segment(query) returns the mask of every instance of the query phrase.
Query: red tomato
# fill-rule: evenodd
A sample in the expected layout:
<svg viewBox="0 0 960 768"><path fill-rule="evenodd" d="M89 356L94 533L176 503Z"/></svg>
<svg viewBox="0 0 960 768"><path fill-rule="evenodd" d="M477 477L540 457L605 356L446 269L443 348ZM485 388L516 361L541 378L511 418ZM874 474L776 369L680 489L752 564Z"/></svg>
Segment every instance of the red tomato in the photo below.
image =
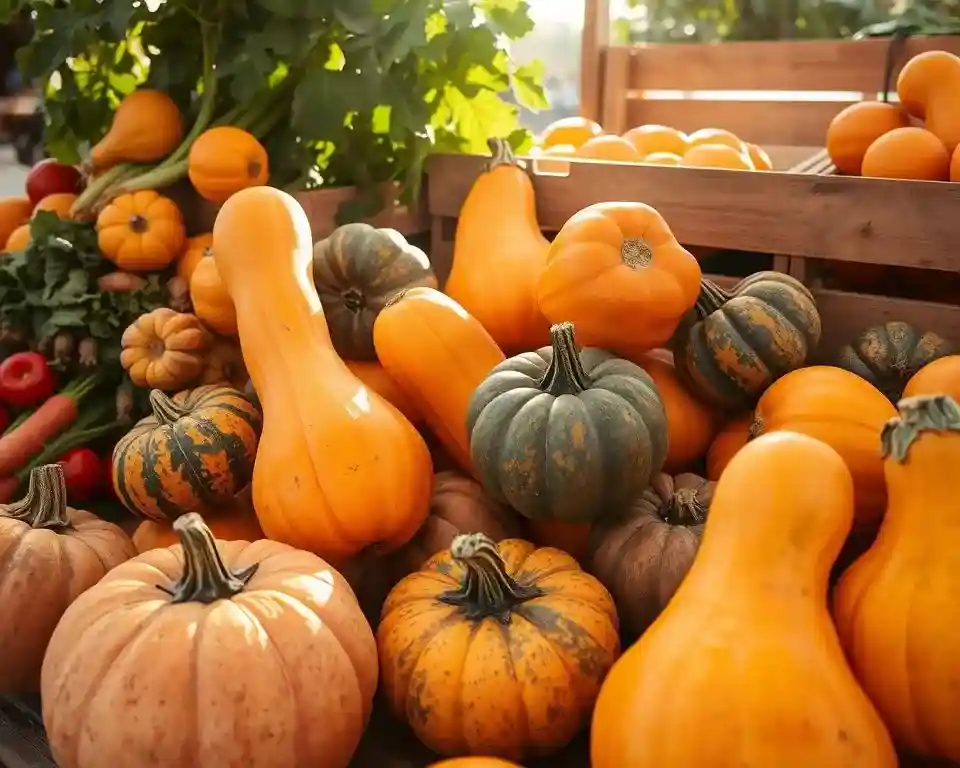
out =
<svg viewBox="0 0 960 768"><path fill-rule="evenodd" d="M83 186L83 180L80 171L73 166L60 163L53 159L45 159L33 166L26 179L26 192L28 197L35 205L44 198L52 194L65 193L78 194Z"/></svg>
<svg viewBox="0 0 960 768"><path fill-rule="evenodd" d="M55 377L43 355L35 352L18 352L5 359L0 365L0 400L21 408L25 408L41 404L55 392Z"/></svg>
<svg viewBox="0 0 960 768"><path fill-rule="evenodd" d="M102 471L100 459L94 451L88 448L75 448L66 452L58 462L63 468L68 500L73 501L85 501L95 496L101 487Z"/></svg>

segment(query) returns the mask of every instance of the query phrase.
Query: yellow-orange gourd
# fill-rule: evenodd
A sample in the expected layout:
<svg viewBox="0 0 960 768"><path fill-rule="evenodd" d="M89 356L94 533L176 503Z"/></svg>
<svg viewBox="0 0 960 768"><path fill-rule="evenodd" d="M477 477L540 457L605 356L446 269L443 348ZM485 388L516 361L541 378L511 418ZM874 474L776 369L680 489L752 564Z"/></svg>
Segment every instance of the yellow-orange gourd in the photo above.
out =
<svg viewBox="0 0 960 768"><path fill-rule="evenodd" d="M216 262L211 258L204 258L198 262L192 273L189 283L190 299L196 316L215 332L227 336L234 336L237 332L237 314L229 293L224 285Z"/></svg>
<svg viewBox="0 0 960 768"><path fill-rule="evenodd" d="M162 160L176 149L183 137L183 121L179 108L166 92L154 89L140 88L124 98L118 106L107 134L91 149L89 161L97 171L102 171L122 162L150 163Z"/></svg>
<svg viewBox="0 0 960 768"><path fill-rule="evenodd" d="M898 77L897 90L899 100L908 113L923 120L925 128L938 137L951 153L960 143L960 57L945 50L921 52L905 64Z"/></svg>

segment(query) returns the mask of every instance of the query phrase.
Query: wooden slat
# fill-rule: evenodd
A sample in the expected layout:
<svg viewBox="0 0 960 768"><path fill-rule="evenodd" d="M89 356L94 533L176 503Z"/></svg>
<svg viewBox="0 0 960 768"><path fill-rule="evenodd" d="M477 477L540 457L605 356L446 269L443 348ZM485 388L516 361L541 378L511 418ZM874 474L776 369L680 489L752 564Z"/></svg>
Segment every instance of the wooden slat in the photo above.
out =
<svg viewBox="0 0 960 768"><path fill-rule="evenodd" d="M580 115L599 122L604 102L602 97L603 79L603 55L609 48L610 16L609 0L584 0L584 21L581 42L580 86L579 101Z"/></svg>
<svg viewBox="0 0 960 768"><path fill-rule="evenodd" d="M812 41L728 42L713 44L689 44L679 43L630 46L631 71L630 87L634 89L671 90L771 90L879 92L883 87L884 63L889 42L886 38L860 41ZM960 36L933 36L908 39L898 58L898 69L909 57L926 50L948 50L960 55Z"/></svg>
<svg viewBox="0 0 960 768"><path fill-rule="evenodd" d="M627 49L620 47L614 47L605 49L602 61L603 70L602 94L619 94L626 93L629 74L629 53ZM622 134L632 126L628 124L628 115L629 103L627 99L619 98L603 98L600 122L608 133Z"/></svg>

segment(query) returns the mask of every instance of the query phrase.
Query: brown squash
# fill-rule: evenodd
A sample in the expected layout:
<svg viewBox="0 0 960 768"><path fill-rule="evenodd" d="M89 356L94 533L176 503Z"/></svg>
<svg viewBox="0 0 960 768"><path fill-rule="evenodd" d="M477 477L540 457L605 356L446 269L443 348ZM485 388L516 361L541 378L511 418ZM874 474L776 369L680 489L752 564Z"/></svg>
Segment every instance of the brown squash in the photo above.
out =
<svg viewBox="0 0 960 768"><path fill-rule="evenodd" d="M665 608L694 561L716 484L694 474L669 475L660 473L627 511L619 516L599 521L592 530L589 569L611 593L617 606L623 630L632 638L640 636Z"/></svg>
<svg viewBox="0 0 960 768"><path fill-rule="evenodd" d="M193 271L189 284L190 297L194 312L203 323L216 332L225 336L235 336L237 332L237 323L236 310L220 276L216 262L211 257L199 261Z"/></svg>
<svg viewBox="0 0 960 768"><path fill-rule="evenodd" d="M733 457L749 441L755 418L752 412L746 415L736 418L728 422L717 435L711 444L706 456L707 478L713 481L719 480L723 471Z"/></svg>
<svg viewBox="0 0 960 768"><path fill-rule="evenodd" d="M719 407L741 410L751 407L766 388L779 377L804 365L819 343L822 329L819 312L810 291L793 277L777 272L759 272L741 281L731 291L725 291L704 278L695 310L689 314L678 330L673 342L677 370L698 396Z"/></svg>
<svg viewBox="0 0 960 768"><path fill-rule="evenodd" d="M205 385L217 385L226 386L242 392L246 386L249 378L243 359L242 351L235 339L215 338L205 356L205 366L199 377L199 383Z"/></svg>
<svg viewBox="0 0 960 768"><path fill-rule="evenodd" d="M337 228L326 238L316 243L313 250L313 278L326 318L334 348L346 360L373 361L377 359L373 341L373 322L388 300L399 291L420 286L437 288L437 282L425 252L407 242L403 235L392 229L379 229L365 223L351 223Z"/></svg>
<svg viewBox="0 0 960 768"><path fill-rule="evenodd" d="M182 389L196 380L205 367L205 356L210 346L211 338L195 315L177 312L171 309L163 307L141 316L125 330L121 338L120 362L136 386L171 391Z"/></svg>
<svg viewBox="0 0 960 768"><path fill-rule="evenodd" d="M955 352L954 346L933 332L919 330L905 322L895 321L866 329L850 344L842 348L838 354L837 365L856 374L871 383L894 403L899 401L910 378L928 363Z"/></svg>
<svg viewBox="0 0 960 768"><path fill-rule="evenodd" d="M207 130L196 139L191 146L188 158L188 177L195 190L205 199L216 204L222 204L234 194L249 187L264 185L269 181L269 158L266 150L254 135L247 131L233 126L218 126Z"/></svg>
<svg viewBox="0 0 960 768"><path fill-rule="evenodd" d="M139 88L121 100L115 112L108 132L90 151L89 164L99 173L122 162L153 163L164 159L177 148L183 137L183 120L178 106L164 90Z"/></svg>

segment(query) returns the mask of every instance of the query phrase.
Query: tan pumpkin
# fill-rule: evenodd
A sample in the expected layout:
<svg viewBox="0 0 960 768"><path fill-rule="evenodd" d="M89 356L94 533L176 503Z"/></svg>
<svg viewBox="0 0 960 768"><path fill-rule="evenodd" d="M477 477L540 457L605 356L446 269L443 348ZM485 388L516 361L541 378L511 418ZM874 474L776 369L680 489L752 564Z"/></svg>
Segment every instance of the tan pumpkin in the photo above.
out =
<svg viewBox="0 0 960 768"><path fill-rule="evenodd" d="M235 336L237 332L237 314L231 298L222 280L215 260L211 258L200 259L195 266L190 279L189 286L190 297L194 312L199 319L216 332L226 336Z"/></svg>
<svg viewBox="0 0 960 768"><path fill-rule="evenodd" d="M205 356L205 365L199 377L199 384L215 384L226 385L238 391L243 391L249 380L242 353L238 343L234 339L214 338Z"/></svg>
<svg viewBox="0 0 960 768"><path fill-rule="evenodd" d="M160 308L141 316L125 330L121 338L120 364L127 372L134 384L141 387L171 391L184 388L197 379L204 369L205 357L210 345L210 336L195 315L176 312L168 308Z"/></svg>
<svg viewBox="0 0 960 768"><path fill-rule="evenodd" d="M186 240L186 233L182 214L176 203L154 191L149 190L124 194L114 199L98 215L96 225L99 246L104 256L122 270L132 272L158 271L167 267L182 251Z"/></svg>
<svg viewBox="0 0 960 768"><path fill-rule="evenodd" d="M233 126L219 126L207 130L197 138L191 147L188 159L188 174L191 184L202 197L214 203L222 204L234 194L248 187L265 185L269 179L269 160L266 150L252 133Z"/></svg>

